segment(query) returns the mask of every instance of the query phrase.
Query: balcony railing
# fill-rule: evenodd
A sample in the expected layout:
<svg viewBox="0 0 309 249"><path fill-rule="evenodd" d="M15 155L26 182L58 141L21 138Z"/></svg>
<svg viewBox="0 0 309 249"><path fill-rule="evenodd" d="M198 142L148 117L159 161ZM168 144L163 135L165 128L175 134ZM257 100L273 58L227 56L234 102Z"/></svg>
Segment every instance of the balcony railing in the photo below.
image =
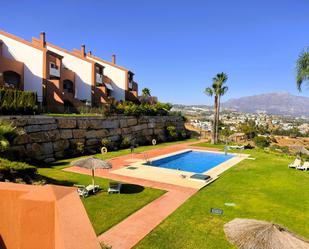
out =
<svg viewBox="0 0 309 249"><path fill-rule="evenodd" d="M103 75L102 75L98 73L96 73L96 83L101 84L103 84Z"/></svg>
<svg viewBox="0 0 309 249"><path fill-rule="evenodd" d="M50 66L50 76L59 77L60 77L60 69L58 67L54 67Z"/></svg>
<svg viewBox="0 0 309 249"><path fill-rule="evenodd" d="M129 81L128 88L131 90L133 87L133 81Z"/></svg>

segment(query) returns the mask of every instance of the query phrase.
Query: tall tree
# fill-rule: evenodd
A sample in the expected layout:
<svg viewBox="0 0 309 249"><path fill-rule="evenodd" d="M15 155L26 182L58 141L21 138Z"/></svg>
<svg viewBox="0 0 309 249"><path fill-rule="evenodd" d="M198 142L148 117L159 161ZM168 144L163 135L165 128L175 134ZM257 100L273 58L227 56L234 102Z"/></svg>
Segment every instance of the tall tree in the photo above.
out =
<svg viewBox="0 0 309 249"><path fill-rule="evenodd" d="M215 75L217 76L213 78L213 80L217 86L218 103L217 107L216 118L216 137L215 141L218 142L219 130L218 132L219 122L220 109L221 101L221 96L225 95L228 90L228 87L225 85L228 78L227 74L226 74L222 72L222 73Z"/></svg>
<svg viewBox="0 0 309 249"><path fill-rule="evenodd" d="M309 86L309 47L300 54L296 64L296 68L297 74L296 81L298 90L301 91L302 84L306 81Z"/></svg>
<svg viewBox="0 0 309 249"><path fill-rule="evenodd" d="M216 144L218 141L218 129L219 123L220 103L220 98L227 92L228 88L225 84L228 78L227 74L226 74L222 72L222 73L217 74L213 79L213 83L212 83L211 87L207 87L204 92L206 95L210 96L214 96L214 116L212 128L212 138L211 140L212 144Z"/></svg>
<svg viewBox="0 0 309 249"><path fill-rule="evenodd" d="M143 88L142 91L142 95L146 97L150 97L151 95L151 90L148 88Z"/></svg>

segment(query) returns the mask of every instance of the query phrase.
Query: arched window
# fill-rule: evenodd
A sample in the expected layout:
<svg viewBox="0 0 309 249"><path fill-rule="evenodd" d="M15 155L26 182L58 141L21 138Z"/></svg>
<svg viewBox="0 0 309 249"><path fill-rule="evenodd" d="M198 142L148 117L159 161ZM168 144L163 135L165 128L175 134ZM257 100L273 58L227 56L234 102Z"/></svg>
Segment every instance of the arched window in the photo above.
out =
<svg viewBox="0 0 309 249"><path fill-rule="evenodd" d="M6 87L17 89L19 88L21 79L20 75L18 73L11 71L7 71L3 73L4 85Z"/></svg>
<svg viewBox="0 0 309 249"><path fill-rule="evenodd" d="M63 82L63 86L64 92L71 93L73 93L74 89L74 85L72 81L70 80L64 80Z"/></svg>

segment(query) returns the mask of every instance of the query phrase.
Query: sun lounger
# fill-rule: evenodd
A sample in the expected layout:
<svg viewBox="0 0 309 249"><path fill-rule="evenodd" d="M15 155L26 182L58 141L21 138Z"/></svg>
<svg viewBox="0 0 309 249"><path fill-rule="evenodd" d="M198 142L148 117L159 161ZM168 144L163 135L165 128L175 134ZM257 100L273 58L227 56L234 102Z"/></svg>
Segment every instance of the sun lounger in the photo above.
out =
<svg viewBox="0 0 309 249"><path fill-rule="evenodd" d="M295 159L294 162L293 162L287 166L290 168L296 168L300 166L301 166L301 160L299 159Z"/></svg>
<svg viewBox="0 0 309 249"><path fill-rule="evenodd" d="M109 185L108 191L109 195L111 193L120 193L121 185L123 184L115 182L110 182Z"/></svg>
<svg viewBox="0 0 309 249"><path fill-rule="evenodd" d="M90 196L88 195L93 194L99 191L100 188L99 185L94 185L96 186L90 185L87 186L83 185L73 185L78 188L77 189L78 194L84 198Z"/></svg>
<svg viewBox="0 0 309 249"><path fill-rule="evenodd" d="M227 146L227 149L238 149L243 150L244 148L244 146L240 146L236 145L234 146L230 145L232 146Z"/></svg>
<svg viewBox="0 0 309 249"><path fill-rule="evenodd" d="M296 169L301 170L307 170L305 171L309 170L309 162L305 162L303 165L296 167Z"/></svg>

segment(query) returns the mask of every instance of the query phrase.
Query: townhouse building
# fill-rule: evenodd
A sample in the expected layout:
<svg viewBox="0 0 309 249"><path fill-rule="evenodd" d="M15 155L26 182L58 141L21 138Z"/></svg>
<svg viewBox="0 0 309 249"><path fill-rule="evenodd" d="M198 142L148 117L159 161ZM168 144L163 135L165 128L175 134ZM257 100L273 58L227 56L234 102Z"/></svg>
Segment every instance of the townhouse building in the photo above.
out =
<svg viewBox="0 0 309 249"><path fill-rule="evenodd" d="M77 108L84 105L99 106L104 104L113 99L118 101L125 100L138 102L138 85L134 80L134 73L127 69L116 64L116 56L112 55L112 62L97 57L90 52L87 53L85 45L81 45L81 49L75 49L71 51L64 49L46 41L46 36L44 32L41 32L39 38L33 37L31 42L0 30L0 88L9 88L21 90L33 91L37 93L38 100L49 112L62 112L68 107Z"/></svg>

